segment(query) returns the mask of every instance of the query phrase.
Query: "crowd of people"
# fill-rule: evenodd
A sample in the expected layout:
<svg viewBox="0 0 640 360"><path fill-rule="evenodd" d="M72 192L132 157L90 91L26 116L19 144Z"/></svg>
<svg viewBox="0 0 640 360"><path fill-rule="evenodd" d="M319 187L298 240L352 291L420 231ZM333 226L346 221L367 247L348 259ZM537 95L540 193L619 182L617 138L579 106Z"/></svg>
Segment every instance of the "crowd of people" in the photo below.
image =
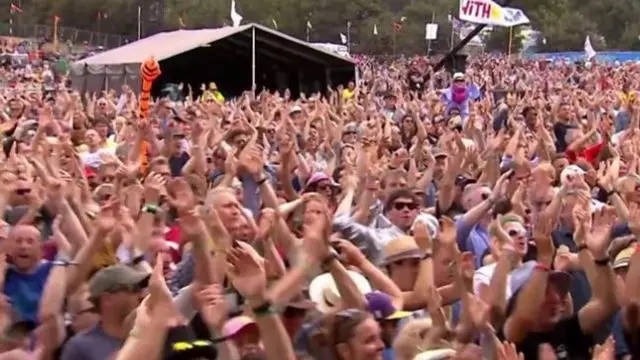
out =
<svg viewBox="0 0 640 360"><path fill-rule="evenodd" d="M637 64L573 64L490 56L471 57L464 72L434 71L429 58L420 57L381 61L362 57L359 82L330 87L324 93L299 95L252 89L233 99L212 83L202 84L202 95L184 93L184 100L154 99L147 117L139 117L139 99L129 87L86 95L70 89L64 77L43 60L32 66L28 77L7 63L0 71L1 82L15 81L0 92L2 151L0 155L0 312L0 359L122 360L157 359L291 360L296 359L362 360L491 359L640 359L640 231L640 108Z"/></svg>

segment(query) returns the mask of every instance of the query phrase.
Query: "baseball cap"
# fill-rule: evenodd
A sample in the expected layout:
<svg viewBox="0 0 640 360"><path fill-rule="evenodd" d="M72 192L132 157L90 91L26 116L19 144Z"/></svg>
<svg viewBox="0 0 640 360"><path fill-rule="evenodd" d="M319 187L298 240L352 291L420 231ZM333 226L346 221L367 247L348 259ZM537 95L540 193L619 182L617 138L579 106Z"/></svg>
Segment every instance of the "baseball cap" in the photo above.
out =
<svg viewBox="0 0 640 360"><path fill-rule="evenodd" d="M246 327L251 326L257 327L256 322L250 317L245 315L241 315L232 318L225 322L224 327L223 325L222 333L225 338L232 337Z"/></svg>
<svg viewBox="0 0 640 360"><path fill-rule="evenodd" d="M570 176L581 176L587 173L583 170L583 169L576 165L572 164L564 168L562 172L561 173L560 178L561 184L565 184Z"/></svg>
<svg viewBox="0 0 640 360"><path fill-rule="evenodd" d="M415 228L416 223L421 222L426 225L432 238L434 238L438 236L439 229L439 225L438 221L436 217L430 214L424 213L420 213L415 219L411 228L412 232Z"/></svg>
<svg viewBox="0 0 640 360"><path fill-rule="evenodd" d="M142 289L148 285L150 274L145 272L139 271L127 265L121 264L116 264L104 268L98 271L90 280L89 286L90 298L95 299L104 294L119 290L128 286L138 286Z"/></svg>
<svg viewBox="0 0 640 360"><path fill-rule="evenodd" d="M289 114L293 114L298 112L302 112L302 108L298 105L294 105L290 110Z"/></svg>
<svg viewBox="0 0 640 360"><path fill-rule="evenodd" d="M463 73L459 72L457 72L453 74L453 78L454 82L456 80L464 80L465 77Z"/></svg>
<svg viewBox="0 0 640 360"><path fill-rule="evenodd" d="M612 267L614 270L617 269L628 267L630 263L631 258L635 252L635 244L624 249L617 254L613 262L613 266Z"/></svg>
<svg viewBox="0 0 640 360"><path fill-rule="evenodd" d="M378 320L397 320L411 316L411 312L399 310L396 309L392 302L391 296L385 293L378 291L373 291L364 295L367 301L367 310Z"/></svg>
<svg viewBox="0 0 640 360"><path fill-rule="evenodd" d="M217 357L217 352L216 348L212 342L208 340L201 340L197 338L192 328L188 326L178 326L169 329L166 340L162 360L177 360L204 359L215 360Z"/></svg>

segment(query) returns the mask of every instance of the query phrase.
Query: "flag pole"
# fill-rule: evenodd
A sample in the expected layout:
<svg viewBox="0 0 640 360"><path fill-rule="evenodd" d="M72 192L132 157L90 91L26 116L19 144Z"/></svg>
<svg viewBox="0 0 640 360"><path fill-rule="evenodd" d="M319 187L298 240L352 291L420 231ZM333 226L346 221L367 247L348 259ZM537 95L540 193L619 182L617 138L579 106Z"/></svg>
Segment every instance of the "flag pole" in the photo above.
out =
<svg viewBox="0 0 640 360"><path fill-rule="evenodd" d="M451 21L451 28L450 45L450 50L452 50L454 46L453 44L454 40L455 27L454 26L454 18L452 14Z"/></svg>
<svg viewBox="0 0 640 360"><path fill-rule="evenodd" d="M56 15L54 18L54 34L53 45L55 50L57 51L58 47L58 27L59 17Z"/></svg>
<svg viewBox="0 0 640 360"><path fill-rule="evenodd" d="M308 25L309 25L309 24L308 20L305 26L306 26L306 42L310 42L310 29Z"/></svg>
<svg viewBox="0 0 640 360"><path fill-rule="evenodd" d="M141 38L141 6L138 6L137 9L137 39L140 40Z"/></svg>
<svg viewBox="0 0 640 360"><path fill-rule="evenodd" d="M513 26L509 27L509 32L508 49L508 56L512 55L511 54L512 45L513 31Z"/></svg>
<svg viewBox="0 0 640 360"><path fill-rule="evenodd" d="M432 40L430 39L428 40L427 41L427 56L429 56L431 52L431 50ZM431 22L432 24L435 23L435 12L432 11L432 17Z"/></svg>
<svg viewBox="0 0 640 360"><path fill-rule="evenodd" d="M255 30L255 26L252 26L252 74L252 89L256 89L256 43L255 38L256 40Z"/></svg>
<svg viewBox="0 0 640 360"><path fill-rule="evenodd" d="M12 36L13 34L13 9L10 10L9 27L9 35Z"/></svg>
<svg viewBox="0 0 640 360"><path fill-rule="evenodd" d="M351 22L349 21L347 21L347 48L349 53L351 53L351 43L350 38Z"/></svg>

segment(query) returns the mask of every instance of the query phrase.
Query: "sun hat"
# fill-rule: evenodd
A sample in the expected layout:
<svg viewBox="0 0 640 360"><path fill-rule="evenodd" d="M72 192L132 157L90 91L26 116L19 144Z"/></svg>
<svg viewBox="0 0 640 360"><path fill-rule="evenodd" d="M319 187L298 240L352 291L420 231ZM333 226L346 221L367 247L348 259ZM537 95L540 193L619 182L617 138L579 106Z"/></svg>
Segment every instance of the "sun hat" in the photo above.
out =
<svg viewBox="0 0 640 360"><path fill-rule="evenodd" d="M315 303L318 310L322 313L327 313L335 310L336 306L340 299L340 295L333 277L330 273L323 273L323 274L316 276L311 282L308 290L310 299ZM373 291L369 282L362 274L349 269L348 274L358 289L363 295Z"/></svg>
<svg viewBox="0 0 640 360"><path fill-rule="evenodd" d="M434 350L430 350L417 354L412 360L435 360L446 359L456 354L456 351L452 349L438 349Z"/></svg>
<svg viewBox="0 0 640 360"><path fill-rule="evenodd" d="M418 246L413 237L406 235L402 235L392 240L384 246L382 253L383 257L382 266L402 260L409 259L421 259L424 255L423 251Z"/></svg>
<svg viewBox="0 0 640 360"><path fill-rule="evenodd" d="M303 192L306 192L309 187L322 181L328 181L332 187L340 187L340 185L333 180L329 175L323 172L315 172L308 179Z"/></svg>

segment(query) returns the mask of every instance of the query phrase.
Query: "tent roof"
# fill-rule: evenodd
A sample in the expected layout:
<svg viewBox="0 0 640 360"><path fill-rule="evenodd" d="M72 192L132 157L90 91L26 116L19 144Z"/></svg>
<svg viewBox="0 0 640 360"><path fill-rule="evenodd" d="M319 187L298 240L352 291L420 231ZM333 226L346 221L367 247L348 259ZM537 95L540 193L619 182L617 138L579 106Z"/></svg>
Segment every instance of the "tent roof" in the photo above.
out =
<svg viewBox="0 0 640 360"><path fill-rule="evenodd" d="M76 62L76 64L89 65L140 64L150 56L154 56L156 60L161 61L191 50L248 30L254 27L260 31L266 32L305 47L309 50L325 54L345 62L356 63L351 59L317 47L293 37L258 24L253 23L236 27L225 27L212 29L178 30L156 34L108 51L103 52Z"/></svg>

